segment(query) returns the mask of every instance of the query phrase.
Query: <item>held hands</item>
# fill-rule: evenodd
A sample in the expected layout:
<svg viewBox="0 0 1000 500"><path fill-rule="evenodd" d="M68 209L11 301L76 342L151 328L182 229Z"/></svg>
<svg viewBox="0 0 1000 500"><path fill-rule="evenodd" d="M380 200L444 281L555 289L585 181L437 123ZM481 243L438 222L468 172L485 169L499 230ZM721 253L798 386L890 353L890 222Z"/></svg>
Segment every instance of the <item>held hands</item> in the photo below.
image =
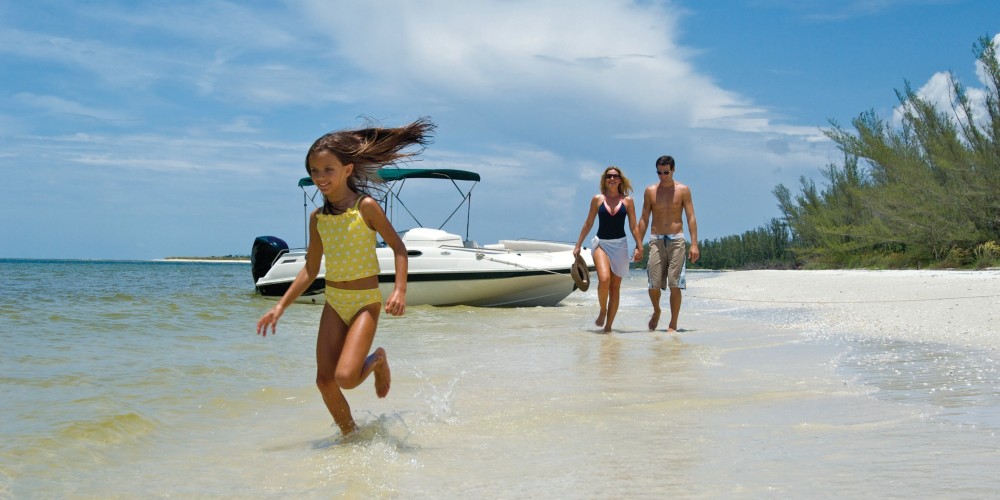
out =
<svg viewBox="0 0 1000 500"><path fill-rule="evenodd" d="M633 261L637 262L641 261L643 254L642 250L639 246L634 250L633 255Z"/></svg>
<svg viewBox="0 0 1000 500"><path fill-rule="evenodd" d="M257 334L266 337L268 326L270 326L272 334L276 334L276 327L278 320L284 312L284 308L279 305L276 305L267 312L258 320L257 327Z"/></svg>

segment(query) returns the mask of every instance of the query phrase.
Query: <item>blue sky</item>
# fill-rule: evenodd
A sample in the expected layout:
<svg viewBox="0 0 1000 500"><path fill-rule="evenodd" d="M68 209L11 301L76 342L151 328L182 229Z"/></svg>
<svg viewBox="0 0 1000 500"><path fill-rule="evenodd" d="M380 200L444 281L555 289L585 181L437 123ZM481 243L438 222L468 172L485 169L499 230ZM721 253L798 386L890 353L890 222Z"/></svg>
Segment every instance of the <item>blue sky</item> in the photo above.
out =
<svg viewBox="0 0 1000 500"><path fill-rule="evenodd" d="M866 110L891 118L898 103L894 92L907 82L936 102L947 102L945 75L951 71L968 89L981 89L972 48L979 37L1000 34L1000 1L970 0L538 1L353 0L116 2L0 1L0 172L0 257L153 259L169 256L247 254L256 235L276 235L296 246L304 245L302 195L296 186L307 145L325 132L364 125L364 116L391 127L426 115L438 124L437 136L416 166L471 169L484 177L473 193L470 237L481 243L520 237L575 241L604 166L618 164L633 181L639 201L643 187L656 181L654 159L666 153L677 158L677 180L691 186L702 240L755 229L779 214L772 191L780 182L796 191L800 175L820 179L819 169L842 158L822 133L832 119L844 125ZM407 185L408 205L427 223L451 211L452 186ZM463 219L444 228L463 235ZM409 218L397 218L397 230L413 225Z"/></svg>

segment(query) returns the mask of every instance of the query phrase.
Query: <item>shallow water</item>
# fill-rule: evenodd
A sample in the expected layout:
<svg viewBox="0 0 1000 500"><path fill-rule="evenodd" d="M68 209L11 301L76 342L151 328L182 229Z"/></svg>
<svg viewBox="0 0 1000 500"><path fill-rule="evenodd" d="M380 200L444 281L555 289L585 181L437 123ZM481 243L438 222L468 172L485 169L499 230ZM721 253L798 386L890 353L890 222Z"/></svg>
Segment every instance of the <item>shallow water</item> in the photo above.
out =
<svg viewBox="0 0 1000 500"><path fill-rule="evenodd" d="M868 337L862 332L817 332L794 326L811 313L803 308L747 309L722 300L698 298L699 285L714 275L691 272L678 336L645 331L649 308L641 274L626 280L615 334L603 335L591 324L596 313L596 293L575 293L556 308L497 309L412 307L403 318L382 318L376 343L387 348L393 372L392 391L387 399L376 399L371 381L346 393L362 430L345 439L335 430L314 386L314 345L319 306L297 305L284 314L276 337L256 337L254 322L273 302L253 295L248 265L150 262L0 261L0 315L8 333L0 349L0 380L5 402L0 409L0 496L13 497L406 497L591 498L622 497L990 497L1000 490L995 466L1000 462L1000 376L993 353L946 345L910 344Z"/></svg>

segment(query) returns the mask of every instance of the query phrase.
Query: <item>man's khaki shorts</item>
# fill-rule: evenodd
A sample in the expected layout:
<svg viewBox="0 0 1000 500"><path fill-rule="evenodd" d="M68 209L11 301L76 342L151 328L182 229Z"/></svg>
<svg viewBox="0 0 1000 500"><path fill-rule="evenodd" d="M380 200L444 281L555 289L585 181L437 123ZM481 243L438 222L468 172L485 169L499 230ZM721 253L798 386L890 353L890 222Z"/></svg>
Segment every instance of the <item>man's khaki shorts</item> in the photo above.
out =
<svg viewBox="0 0 1000 500"><path fill-rule="evenodd" d="M650 242L649 256L647 262L648 285L649 289L658 288L664 291L667 286L673 288L686 289L685 273L686 269L686 239L682 236L664 236L656 235Z"/></svg>

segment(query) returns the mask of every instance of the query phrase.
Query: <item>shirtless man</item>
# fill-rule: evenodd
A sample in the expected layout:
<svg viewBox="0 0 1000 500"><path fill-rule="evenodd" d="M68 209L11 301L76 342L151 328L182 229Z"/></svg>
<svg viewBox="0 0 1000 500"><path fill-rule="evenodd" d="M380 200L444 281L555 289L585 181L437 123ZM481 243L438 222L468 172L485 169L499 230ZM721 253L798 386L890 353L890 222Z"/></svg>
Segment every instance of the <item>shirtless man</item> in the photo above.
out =
<svg viewBox="0 0 1000 500"><path fill-rule="evenodd" d="M670 291L669 298L671 317L667 332L676 332L682 296L681 290L685 288L685 254L687 250L683 232L682 213L686 216L691 241L689 258L693 264L700 258L697 235L697 226L690 189L685 185L674 180L675 161L671 156L661 156L655 162L659 183L645 188L642 212L638 226L639 236L644 238L646 227L650 228L649 256L647 266L648 280L648 293L653 306L653 313L648 325L650 331L656 330L661 312L660 305L661 291L669 285ZM652 224L648 225L650 213L652 216Z"/></svg>

